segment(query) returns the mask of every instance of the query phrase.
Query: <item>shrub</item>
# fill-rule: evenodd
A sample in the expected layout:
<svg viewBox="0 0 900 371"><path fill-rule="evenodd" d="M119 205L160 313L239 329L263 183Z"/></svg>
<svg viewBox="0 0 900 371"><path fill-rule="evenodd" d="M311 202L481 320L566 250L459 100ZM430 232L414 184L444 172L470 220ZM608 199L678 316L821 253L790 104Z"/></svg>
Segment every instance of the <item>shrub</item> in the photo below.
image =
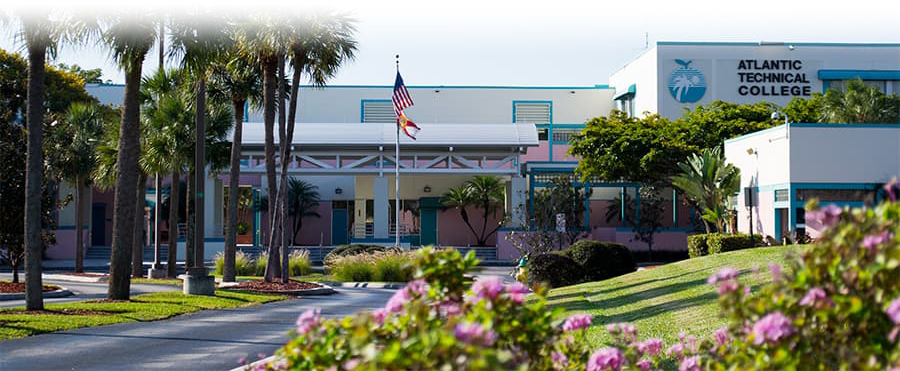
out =
<svg viewBox="0 0 900 371"><path fill-rule="evenodd" d="M706 241L708 248L709 254L726 252L750 248L764 244L763 236L759 234L753 234L753 242L751 243L750 235L744 234L732 234L714 233L709 235Z"/></svg>
<svg viewBox="0 0 900 371"><path fill-rule="evenodd" d="M268 259L268 251L264 251L257 255L254 264L254 274L252 275L259 276L263 276L265 273L265 269L267 265Z"/></svg>
<svg viewBox="0 0 900 371"><path fill-rule="evenodd" d="M337 281L371 281L404 282L411 280L414 272L411 263L416 254L410 252L405 252L393 250L388 251L340 256L333 258L330 273Z"/></svg>
<svg viewBox="0 0 900 371"><path fill-rule="evenodd" d="M690 258L694 258L707 255L709 254L707 240L711 234L697 234L688 236L688 253Z"/></svg>
<svg viewBox="0 0 900 371"><path fill-rule="evenodd" d="M557 253L548 253L535 256L529 260L526 271L529 285L541 284L545 284L553 288L577 284L585 281L584 269L573 259Z"/></svg>
<svg viewBox="0 0 900 371"><path fill-rule="evenodd" d="M573 244L559 254L570 258L580 265L583 269L582 271L585 275L585 280L594 281L606 279L629 273L636 270L636 265L630 250L625 246L621 244L588 240L580 240Z"/></svg>
<svg viewBox="0 0 900 371"><path fill-rule="evenodd" d="M236 275L241 276L255 275L255 263L251 256L241 251L236 251L235 256L235 261ZM215 257L215 274L222 275L224 271L224 252L219 252Z"/></svg>
<svg viewBox="0 0 900 371"><path fill-rule="evenodd" d="M289 255L289 266L290 276L300 276L309 274L310 272L311 263L309 257L309 251L305 250L293 250Z"/></svg>
<svg viewBox="0 0 900 371"><path fill-rule="evenodd" d="M419 251L415 261L416 279L390 299L385 307L370 313L365 312L346 319L327 319L315 310L309 310L300 315L290 341L276 353L275 361L264 366L268 369L315 370L321 369L352 370L547 370L557 369L578 370L597 370L606 365L616 369L625 364L636 364L641 356L650 367L659 366L661 342L653 339L640 343L643 354L635 350L623 353L604 348L592 353L586 345L586 328L592 324L592 317L583 313L564 320L558 316L562 308L550 309L546 303L546 288L536 287L534 300L524 301L528 289L520 283L505 285L499 277L482 277L470 286L465 283L464 274L476 265L477 261L471 252L464 257L454 250L437 251L427 247ZM638 343L633 327L621 327L624 331L619 340Z"/></svg>
<svg viewBox="0 0 900 371"><path fill-rule="evenodd" d="M328 253L323 260L323 264L327 270L333 263L333 262L337 257L367 253L382 252L392 248L380 245L356 244L351 244L349 245L343 245L337 246Z"/></svg>

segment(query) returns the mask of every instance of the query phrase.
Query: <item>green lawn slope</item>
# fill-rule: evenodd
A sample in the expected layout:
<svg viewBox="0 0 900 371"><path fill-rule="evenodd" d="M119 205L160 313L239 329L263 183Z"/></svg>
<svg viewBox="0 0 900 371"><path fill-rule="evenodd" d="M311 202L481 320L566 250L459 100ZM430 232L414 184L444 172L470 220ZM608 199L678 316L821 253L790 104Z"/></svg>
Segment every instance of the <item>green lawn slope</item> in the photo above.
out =
<svg viewBox="0 0 900 371"><path fill-rule="evenodd" d="M611 340L605 329L605 324L621 322L633 323L638 327L640 338L661 337L670 345L681 330L701 338L710 336L713 331L726 323L719 315L716 288L707 283L707 278L726 265L741 271L740 279L757 289L760 285L770 282L772 278L767 265L772 262L784 266L789 253L797 252L798 246L777 246L736 251L686 260L636 272L606 280L559 288L550 291L547 302L552 306L565 308L567 314L588 313L594 316L593 326L588 330L588 339L598 346ZM753 267L760 267L759 274L753 274Z"/></svg>

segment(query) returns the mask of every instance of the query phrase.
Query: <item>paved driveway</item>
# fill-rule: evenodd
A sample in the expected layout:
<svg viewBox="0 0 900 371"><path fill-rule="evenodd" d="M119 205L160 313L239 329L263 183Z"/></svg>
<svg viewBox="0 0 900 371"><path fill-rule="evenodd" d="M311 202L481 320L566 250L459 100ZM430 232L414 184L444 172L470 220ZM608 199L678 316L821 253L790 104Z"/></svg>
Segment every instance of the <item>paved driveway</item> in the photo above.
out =
<svg viewBox="0 0 900 371"><path fill-rule="evenodd" d="M143 323L126 323L65 331L0 342L0 371L35 370L225 370L238 366L237 361L241 356L253 360L258 353L271 354L288 340L286 333L292 328L299 313L308 308L320 308L324 316L343 316L383 306L395 291L380 289L357 289L341 288L338 294L329 296L307 297L253 307L206 311L179 316L168 320Z"/></svg>
<svg viewBox="0 0 900 371"><path fill-rule="evenodd" d="M76 295L60 298L44 298L44 304L61 303L79 301L97 299L105 299L107 296L108 283L100 283L78 282L46 279L41 283L55 285L63 287L71 291ZM169 291L182 291L181 286L154 284L131 284L131 296L147 293ZM10 300L6 301L0 301L0 307L7 307L24 306L24 300ZM0 274L0 279L7 280L12 280L12 274ZM19 279L25 279L21 274Z"/></svg>

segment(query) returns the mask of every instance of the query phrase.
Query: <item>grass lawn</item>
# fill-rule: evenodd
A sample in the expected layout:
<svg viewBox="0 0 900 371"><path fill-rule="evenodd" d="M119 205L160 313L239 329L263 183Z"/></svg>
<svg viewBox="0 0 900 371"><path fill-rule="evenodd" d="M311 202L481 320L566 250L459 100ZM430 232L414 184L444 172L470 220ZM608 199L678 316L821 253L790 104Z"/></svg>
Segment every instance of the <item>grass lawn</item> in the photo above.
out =
<svg viewBox="0 0 900 371"><path fill-rule="evenodd" d="M142 322L159 320L182 314L208 309L219 309L249 306L286 299L282 296L256 294L239 291L218 290L214 296L185 295L179 292L152 293L133 296L131 300L138 300L143 302L99 303L81 302L45 305L45 310L60 311L65 309L116 312L111 315L25 315L8 314L16 310L22 310L24 307L0 309L0 340L25 337L42 333L86 327L125 322Z"/></svg>
<svg viewBox="0 0 900 371"><path fill-rule="evenodd" d="M566 309L566 313L588 313L594 315L594 324L588 331L588 339L597 347L611 340L605 329L605 324L621 322L634 323L638 328L640 338L659 337L671 344L681 330L700 338L711 336L712 331L725 325L725 319L720 317L715 286L707 284L707 278L726 265L741 271L740 279L756 288L772 280L767 266L770 262L784 265L787 252L797 250L797 246L778 246L743 250L686 260L636 272L607 280L559 288L550 291L548 302L551 306L561 306ZM760 267L760 274L752 274L753 267Z"/></svg>
<svg viewBox="0 0 900 371"><path fill-rule="evenodd" d="M158 284L180 286L184 285L182 279L162 279L140 278L131 278L131 283L140 284Z"/></svg>

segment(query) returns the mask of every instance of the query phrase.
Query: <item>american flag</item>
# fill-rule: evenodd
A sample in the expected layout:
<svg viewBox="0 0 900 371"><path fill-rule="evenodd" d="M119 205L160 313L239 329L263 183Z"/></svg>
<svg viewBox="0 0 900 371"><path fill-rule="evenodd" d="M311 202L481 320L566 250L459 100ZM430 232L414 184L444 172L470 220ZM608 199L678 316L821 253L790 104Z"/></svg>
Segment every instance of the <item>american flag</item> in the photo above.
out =
<svg viewBox="0 0 900 371"><path fill-rule="evenodd" d="M399 123L400 118L403 114L402 110L413 105L413 101L411 99L408 91L398 70L396 77L395 86L394 84L392 99L394 111Z"/></svg>

